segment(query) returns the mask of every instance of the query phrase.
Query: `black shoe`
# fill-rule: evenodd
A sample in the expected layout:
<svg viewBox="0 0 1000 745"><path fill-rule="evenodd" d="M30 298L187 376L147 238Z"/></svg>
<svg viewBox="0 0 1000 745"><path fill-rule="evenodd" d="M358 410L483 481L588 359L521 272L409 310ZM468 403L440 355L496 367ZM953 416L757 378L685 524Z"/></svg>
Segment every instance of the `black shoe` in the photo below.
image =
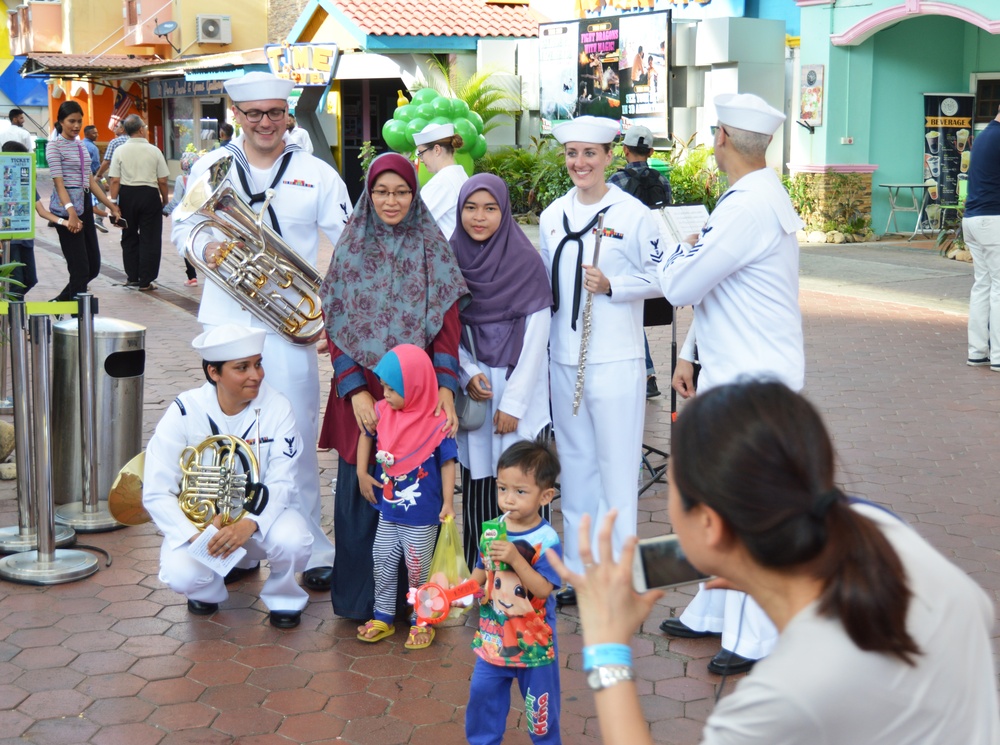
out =
<svg viewBox="0 0 1000 745"><path fill-rule="evenodd" d="M317 591L328 591L331 589L333 569L329 566L321 566L308 569L303 573L303 584L306 588Z"/></svg>
<svg viewBox="0 0 1000 745"><path fill-rule="evenodd" d="M698 631L689 627L677 618L666 618L660 625L660 630L670 636L682 638L692 638L715 637L721 636L721 633L709 631Z"/></svg>
<svg viewBox="0 0 1000 745"><path fill-rule="evenodd" d="M647 377L646 396L647 399L651 399L660 396L661 392L658 388L655 376L651 375Z"/></svg>
<svg viewBox="0 0 1000 745"><path fill-rule="evenodd" d="M187 602L187 607L189 612L194 615L205 616L211 615L218 611L219 607L219 603L211 603L188 599Z"/></svg>
<svg viewBox="0 0 1000 745"><path fill-rule="evenodd" d="M712 658L708 665L709 672L720 675L734 675L749 672L755 664L756 660L745 658L727 650L723 649Z"/></svg>
<svg viewBox="0 0 1000 745"><path fill-rule="evenodd" d="M577 603L577 599L575 589L571 586L567 585L566 588L556 594L557 607L566 606L575 606Z"/></svg>
<svg viewBox="0 0 1000 745"><path fill-rule="evenodd" d="M139 283L136 279L136 281L129 280L122 286L129 289L135 289L139 287Z"/></svg>
<svg viewBox="0 0 1000 745"><path fill-rule="evenodd" d="M300 623L301 615L301 611L271 611L269 615L269 620L271 625L277 628L284 629L289 629L297 627Z"/></svg>
<svg viewBox="0 0 1000 745"><path fill-rule="evenodd" d="M260 567L260 563L259 561L251 567L243 568L237 566L230 570L224 578L224 583L227 585L232 584L241 580L248 575L259 571Z"/></svg>

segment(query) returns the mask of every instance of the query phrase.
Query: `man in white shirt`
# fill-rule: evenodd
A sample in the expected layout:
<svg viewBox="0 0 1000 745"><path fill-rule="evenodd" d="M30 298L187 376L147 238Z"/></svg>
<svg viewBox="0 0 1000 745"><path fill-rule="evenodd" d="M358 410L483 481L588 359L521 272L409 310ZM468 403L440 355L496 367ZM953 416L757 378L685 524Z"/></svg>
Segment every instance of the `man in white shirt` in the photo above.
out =
<svg viewBox="0 0 1000 745"><path fill-rule="evenodd" d="M731 184L699 235L692 235L669 254L652 257L660 265L658 276L664 296L676 307L692 305L695 318L679 356L672 384L685 399L695 394L694 375L695 344L701 368L698 391L737 381L744 376L777 379L797 391L804 386L804 350L801 314L798 302L798 245L796 233L803 225L777 175L766 166L765 154L772 137L786 116L752 94L723 94L715 98L719 124L713 128L716 160ZM694 637L722 635L722 649L708 665L711 673L743 673L773 649L778 633L759 606L742 592L701 589L680 618L668 618L660 628L672 636Z"/></svg>
<svg viewBox="0 0 1000 745"><path fill-rule="evenodd" d="M294 115L289 114L287 120L286 127L288 135L288 141L299 145L307 153L312 154L314 151L309 133L304 129L298 126Z"/></svg>
<svg viewBox="0 0 1000 745"><path fill-rule="evenodd" d="M23 127L26 116L24 112L18 108L10 109L8 116L10 126L0 132L1 143L9 141L16 141L28 148L28 152L33 152L35 148L35 138Z"/></svg>
<svg viewBox="0 0 1000 745"><path fill-rule="evenodd" d="M306 261L315 266L318 259L319 229L336 245L352 209L346 186L333 168L286 139L287 97L295 83L270 74L256 72L227 81L224 87L233 101L233 117L242 130L239 137L199 158L190 171L189 187L225 156L234 158L228 180L242 200L259 211L269 189L274 192L264 220ZM314 539L311 555L302 581L313 590L329 590L335 548L321 526L320 484L317 450L320 398L317 354L314 346L294 345L266 326L213 281L205 285L197 319L208 329L229 321L268 330L264 352L273 386L290 400L302 441L299 488L293 498L293 507L300 510L307 521ZM183 257L191 230L205 219L197 214L173 222L172 240ZM211 268L215 266L223 244L203 230L193 247Z"/></svg>

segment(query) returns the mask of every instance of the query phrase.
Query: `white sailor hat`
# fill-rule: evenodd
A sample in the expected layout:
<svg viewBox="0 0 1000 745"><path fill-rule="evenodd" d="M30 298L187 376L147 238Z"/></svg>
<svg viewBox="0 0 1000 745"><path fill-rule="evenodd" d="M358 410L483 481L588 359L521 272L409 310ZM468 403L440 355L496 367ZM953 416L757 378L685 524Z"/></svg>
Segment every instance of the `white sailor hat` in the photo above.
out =
<svg viewBox="0 0 1000 745"><path fill-rule="evenodd" d="M772 135L782 124L786 118L784 114L768 104L758 96L751 94L738 94L728 93L716 96L714 101L719 123L738 129L768 135Z"/></svg>
<svg viewBox="0 0 1000 745"><path fill-rule="evenodd" d="M267 330L230 323L212 328L198 335L191 344L203 360L211 362L223 362L247 358L262 353Z"/></svg>
<svg viewBox="0 0 1000 745"><path fill-rule="evenodd" d="M562 144L569 142L582 142L600 144L604 144L612 142L619 132L619 122L605 117L599 117L587 115L556 125L552 132L556 140Z"/></svg>
<svg viewBox="0 0 1000 745"><path fill-rule="evenodd" d="M248 101L277 100L286 100L295 85L293 81L281 78L270 73L260 72L251 72L243 76L227 80L224 84L224 89L235 104Z"/></svg>
<svg viewBox="0 0 1000 745"><path fill-rule="evenodd" d="M415 145L423 145L439 141L450 138L454 135L454 125L450 123L448 124L429 124L423 128L420 132L413 135L413 140Z"/></svg>

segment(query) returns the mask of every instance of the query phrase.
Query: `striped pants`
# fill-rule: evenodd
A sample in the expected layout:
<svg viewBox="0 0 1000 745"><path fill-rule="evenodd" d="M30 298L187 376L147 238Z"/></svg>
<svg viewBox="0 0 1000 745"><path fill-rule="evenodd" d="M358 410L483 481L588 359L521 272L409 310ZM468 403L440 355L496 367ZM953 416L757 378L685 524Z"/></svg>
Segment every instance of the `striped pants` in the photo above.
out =
<svg viewBox="0 0 1000 745"><path fill-rule="evenodd" d="M401 559L405 561L409 585L414 589L427 582L430 564L434 553L438 532L438 525L414 526L390 522L380 515L373 548L374 578L375 585L374 618L390 625L394 623L396 607L398 570Z"/></svg>

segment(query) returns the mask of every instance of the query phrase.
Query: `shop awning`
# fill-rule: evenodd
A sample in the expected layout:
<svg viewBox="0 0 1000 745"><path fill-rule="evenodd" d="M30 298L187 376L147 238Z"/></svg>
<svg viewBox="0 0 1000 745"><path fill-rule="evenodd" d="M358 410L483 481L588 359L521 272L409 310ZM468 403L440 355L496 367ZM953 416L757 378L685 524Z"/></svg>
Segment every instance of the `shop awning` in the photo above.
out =
<svg viewBox="0 0 1000 745"><path fill-rule="evenodd" d="M249 65L241 67L218 68L203 70L186 70L183 78L187 81L221 81L235 78L242 77L248 73L257 71L264 72L268 71L268 65Z"/></svg>
<svg viewBox="0 0 1000 745"><path fill-rule="evenodd" d="M48 87L44 80L37 78L22 78L20 72L28 58L24 56L17 56L11 61L0 75L0 89L16 106L48 106Z"/></svg>

